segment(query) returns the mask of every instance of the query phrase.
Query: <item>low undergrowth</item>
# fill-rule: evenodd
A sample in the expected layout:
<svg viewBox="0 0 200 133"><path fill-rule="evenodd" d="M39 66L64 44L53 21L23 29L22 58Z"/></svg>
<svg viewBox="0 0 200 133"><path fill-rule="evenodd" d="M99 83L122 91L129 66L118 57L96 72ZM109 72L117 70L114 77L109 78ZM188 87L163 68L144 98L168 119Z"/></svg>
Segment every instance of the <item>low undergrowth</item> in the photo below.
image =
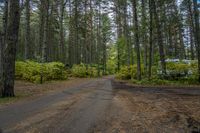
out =
<svg viewBox="0 0 200 133"><path fill-rule="evenodd" d="M173 63L169 62L171 63L167 63L167 67L166 74L162 74L161 71L158 66L153 66L152 69L152 77L149 81L147 77L148 72L146 71L145 73L144 67L145 66L141 65L141 72L142 80L140 81L137 80L137 65L133 65L129 67L127 66L125 66L121 67L120 71L116 74L116 78L122 80L131 80L133 84L150 85L199 85L198 78L198 71L197 73L198 67L197 62L193 62L190 64L186 64L181 62L177 63Z"/></svg>
<svg viewBox="0 0 200 133"><path fill-rule="evenodd" d="M85 78L90 77L97 77L103 74L101 73L102 72L98 73L98 69L97 66L93 65L79 64L81 65L73 65L73 68L72 66L71 72L73 77Z"/></svg>
<svg viewBox="0 0 200 133"><path fill-rule="evenodd" d="M130 83L141 85L164 85L169 86L167 85L172 86L177 86L192 85L200 85L198 81L198 80L191 79L187 79L173 80L168 80L156 78L154 78L149 80L147 79L142 79L141 81L135 80L137 79L133 79L129 80L132 82Z"/></svg>
<svg viewBox="0 0 200 133"><path fill-rule="evenodd" d="M21 80L29 81L30 82L37 83L54 80L63 80L67 79L68 75L67 76L67 71L64 64L58 62L44 63L40 63L32 61L17 61L16 64L15 71L15 75L16 79Z"/></svg>

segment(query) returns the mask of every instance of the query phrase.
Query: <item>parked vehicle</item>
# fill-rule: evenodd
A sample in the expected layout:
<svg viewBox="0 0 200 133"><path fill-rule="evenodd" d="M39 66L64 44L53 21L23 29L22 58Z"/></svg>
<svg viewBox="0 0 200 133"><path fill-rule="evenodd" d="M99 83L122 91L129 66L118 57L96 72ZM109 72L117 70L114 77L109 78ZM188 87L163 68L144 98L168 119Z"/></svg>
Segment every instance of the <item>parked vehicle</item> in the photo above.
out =
<svg viewBox="0 0 200 133"><path fill-rule="evenodd" d="M161 64L159 61L159 66L157 72L157 73L160 77L171 78L173 79L181 77L188 77L194 74L194 72L191 66L191 64L195 63L197 61L193 60L189 60L183 59L185 60L175 59L167 59L165 60L166 64L166 74L163 74L162 70L161 69Z"/></svg>

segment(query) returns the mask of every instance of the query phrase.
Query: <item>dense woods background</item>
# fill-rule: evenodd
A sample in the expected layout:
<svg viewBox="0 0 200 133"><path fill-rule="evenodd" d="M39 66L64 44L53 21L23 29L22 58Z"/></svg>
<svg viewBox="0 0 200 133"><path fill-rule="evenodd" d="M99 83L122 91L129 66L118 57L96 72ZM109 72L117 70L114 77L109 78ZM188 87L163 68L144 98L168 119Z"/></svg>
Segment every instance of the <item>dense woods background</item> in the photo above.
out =
<svg viewBox="0 0 200 133"><path fill-rule="evenodd" d="M68 68L74 68L75 73L84 67L85 71L95 68L98 76L108 74L118 73L118 77L133 78L140 80L146 78L151 79L158 74L158 69L160 69L161 77L165 78L168 71L167 67L171 67L174 70L182 70L185 72L188 67L192 69L193 76L192 80L200 80L200 42L199 19L199 2L196 0L109 0L4 0L0 2L0 27L1 31L0 36L0 60L0 73L1 77L0 84L3 96L15 96L13 91L15 72L15 60L22 61L30 60L41 63L52 62L62 62ZM168 64L166 59L179 59L179 64ZM190 66L181 61L186 60L191 60Z"/></svg>

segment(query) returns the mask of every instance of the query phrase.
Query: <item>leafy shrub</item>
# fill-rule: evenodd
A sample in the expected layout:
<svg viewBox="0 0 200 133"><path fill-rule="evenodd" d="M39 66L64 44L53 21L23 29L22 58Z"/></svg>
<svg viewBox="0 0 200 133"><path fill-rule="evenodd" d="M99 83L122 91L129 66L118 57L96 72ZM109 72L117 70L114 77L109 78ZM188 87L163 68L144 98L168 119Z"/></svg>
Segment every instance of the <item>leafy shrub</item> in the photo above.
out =
<svg viewBox="0 0 200 133"><path fill-rule="evenodd" d="M81 77L79 78L87 77L87 69L85 65L83 64L79 65L73 65L72 70L72 75L76 77Z"/></svg>
<svg viewBox="0 0 200 133"><path fill-rule="evenodd" d="M176 85L187 84L187 85L194 84L198 84L198 71L197 73L198 67L197 62L194 62L190 64L182 63L184 62L175 63L171 62L167 62L167 74L165 75L165 79L160 77L163 75L159 75L158 67L156 66L152 66L152 75L151 80L145 79L144 78L145 76L144 69L143 65L141 65L141 71L143 78L142 80L141 81L137 81L137 65L134 65L129 68L130 67L126 66L121 67L120 71L116 74L116 78L124 80L128 80L131 79L132 83L138 84L142 84L159 85L171 85L178 84Z"/></svg>
<svg viewBox="0 0 200 133"><path fill-rule="evenodd" d="M194 77L197 71L197 63L188 64L181 62L176 63L172 62L167 62L166 65L166 75L164 75L165 77L166 78L170 80L187 78L188 77Z"/></svg>
<svg viewBox="0 0 200 133"><path fill-rule="evenodd" d="M97 77L98 75L98 71L95 65L91 66L88 66L84 64L79 64L81 65L75 65L73 66L71 72L72 70L72 75L76 77L82 78L87 77Z"/></svg>
<svg viewBox="0 0 200 133"><path fill-rule="evenodd" d="M172 71L176 73L186 73L188 70L189 65L188 64L180 63L174 63L171 62L166 64L167 65L166 68L167 66L167 70Z"/></svg>
<svg viewBox="0 0 200 133"><path fill-rule="evenodd" d="M143 79L140 81L134 79L130 80L133 82L131 83L142 85L169 85L174 84L174 83L170 81L157 78L152 78L151 80L145 79Z"/></svg>
<svg viewBox="0 0 200 133"><path fill-rule="evenodd" d="M157 68L159 67L155 66L152 66L152 75L157 75Z"/></svg>
<svg viewBox="0 0 200 133"><path fill-rule="evenodd" d="M149 84L156 85L167 85L171 84L170 81L166 80L158 79L160 78L156 78L151 80L150 79Z"/></svg>
<svg viewBox="0 0 200 133"><path fill-rule="evenodd" d="M96 67L89 67L87 72L88 76L93 77L98 77L98 71Z"/></svg>
<svg viewBox="0 0 200 133"><path fill-rule="evenodd" d="M116 78L125 80L132 79L130 78L136 79L137 77L137 65L133 65L129 67L127 66L125 66L121 67L120 71L117 73ZM141 65L141 74L144 75L144 67L145 66Z"/></svg>
<svg viewBox="0 0 200 133"><path fill-rule="evenodd" d="M129 69L131 69L127 66L123 66L118 73L117 72L116 78L120 79L125 80L131 79L131 74Z"/></svg>
<svg viewBox="0 0 200 133"><path fill-rule="evenodd" d="M112 61L110 58L107 62L107 73L110 74L114 74L116 71L116 67L117 67L113 58Z"/></svg>
<svg viewBox="0 0 200 133"><path fill-rule="evenodd" d="M187 62L189 63L182 61L178 61L180 62L167 62L166 65L166 73L165 75L161 73L161 72L158 68L158 72L157 74L159 78L163 78L171 81L175 81L173 82L180 84L178 83L187 84L197 84L198 74L197 69L198 71L198 65L197 61L193 61Z"/></svg>
<svg viewBox="0 0 200 133"><path fill-rule="evenodd" d="M16 79L19 79L28 81L36 83L39 83L41 81L41 77L43 81L58 80L62 80L67 79L67 75L64 64L58 62L46 63L43 64L32 61L27 61L23 62L21 61L17 61L16 64L15 71L15 75Z"/></svg>
<svg viewBox="0 0 200 133"><path fill-rule="evenodd" d="M62 80L67 78L67 73L65 69L65 67L63 63L55 62L51 62L53 63L49 63L45 64L44 70L45 68L45 71L46 69L45 74L47 74L46 78L48 79L46 80Z"/></svg>

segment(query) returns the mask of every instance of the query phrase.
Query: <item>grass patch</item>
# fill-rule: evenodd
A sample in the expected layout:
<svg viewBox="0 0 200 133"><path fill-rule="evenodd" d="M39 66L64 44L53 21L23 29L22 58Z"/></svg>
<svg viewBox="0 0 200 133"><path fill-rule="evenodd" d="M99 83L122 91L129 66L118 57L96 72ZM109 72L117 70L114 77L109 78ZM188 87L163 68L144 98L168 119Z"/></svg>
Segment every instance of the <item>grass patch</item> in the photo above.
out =
<svg viewBox="0 0 200 133"><path fill-rule="evenodd" d="M8 104L13 103L20 100L25 97L27 96L25 95L16 95L18 96L6 98L0 97L0 105L4 105Z"/></svg>
<svg viewBox="0 0 200 133"><path fill-rule="evenodd" d="M173 80L167 80L155 78L154 79L148 80L149 79L144 79L140 81L133 79L132 78L131 83L139 85L148 85L152 86L153 84L153 86L157 85L162 86L186 86L184 85L188 86L195 85L200 85L200 83L197 82L199 81L192 79L193 80L188 79L184 79L176 80L177 81Z"/></svg>

